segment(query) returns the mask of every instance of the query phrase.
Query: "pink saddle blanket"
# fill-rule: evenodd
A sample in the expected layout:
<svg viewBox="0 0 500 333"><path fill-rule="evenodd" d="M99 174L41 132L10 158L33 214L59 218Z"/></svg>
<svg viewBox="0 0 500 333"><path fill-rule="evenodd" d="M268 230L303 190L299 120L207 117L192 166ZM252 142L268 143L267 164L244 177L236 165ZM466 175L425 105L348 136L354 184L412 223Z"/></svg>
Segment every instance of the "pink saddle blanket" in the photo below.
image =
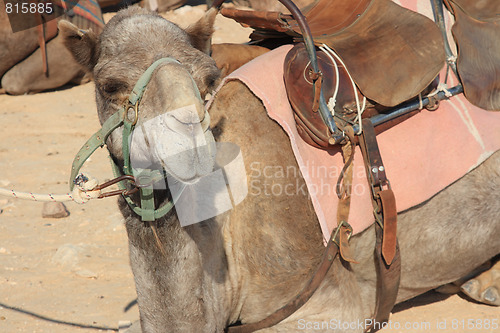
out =
<svg viewBox="0 0 500 333"><path fill-rule="evenodd" d="M395 194L398 212L404 211L429 199L479 165L500 148L500 112L485 111L470 104L462 94L441 102L437 111L423 110L411 118L377 136L381 153L392 188ZM283 59L292 46L287 45L260 56L234 72L224 79L219 88L229 81L238 80L244 83L263 103L270 117L280 124L290 138L292 149L305 181L325 239L328 239L337 224L336 217L338 199L335 193L335 183L344 163L341 154L314 148L303 141L297 131L292 110L289 104L283 81ZM361 232L374 222L369 186L366 177L362 156L357 146L354 160L353 191L349 221L355 233ZM448 80L448 86L454 86L459 82L451 76Z"/></svg>

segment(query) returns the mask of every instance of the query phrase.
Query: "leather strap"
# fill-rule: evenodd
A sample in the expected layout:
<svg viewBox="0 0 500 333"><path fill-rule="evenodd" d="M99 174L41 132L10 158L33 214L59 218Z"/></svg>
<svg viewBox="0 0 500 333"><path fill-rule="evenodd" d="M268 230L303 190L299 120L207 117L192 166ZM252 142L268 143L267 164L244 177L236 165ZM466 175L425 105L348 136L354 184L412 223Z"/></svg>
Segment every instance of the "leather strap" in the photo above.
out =
<svg viewBox="0 0 500 333"><path fill-rule="evenodd" d="M375 225L376 235L375 259L377 274L376 305L372 319L371 326L367 331L373 331L373 326L376 322L378 327L382 327L381 323L388 321L391 312L395 304L399 287L401 266L401 261L398 243L396 242L396 248L394 260L391 265L387 265L382 258L382 242L383 232L381 226L377 224Z"/></svg>
<svg viewBox="0 0 500 333"><path fill-rule="evenodd" d="M43 72L47 77L48 75L48 67L47 56L45 30L45 23L42 17L42 15L38 14L36 14L37 25L38 37L38 42L41 52L42 58Z"/></svg>
<svg viewBox="0 0 500 333"><path fill-rule="evenodd" d="M339 242L340 254L343 260L352 263L358 263L354 258L348 242L352 233L352 229L347 222L349 215L352 190L353 168L353 163L355 147L355 141L354 132L353 127L349 126L344 129L348 141L342 146L342 150L345 164L343 168L336 187L337 195L339 199L337 211L337 219L339 231Z"/></svg>
<svg viewBox="0 0 500 333"><path fill-rule="evenodd" d="M103 124L101 128L87 140L87 141L81 148L76 155L73 161L69 183L70 191L72 191L75 185L74 181L80 171L81 168L85 162L95 151L98 147L103 147L107 139L112 132L117 128L123 124L125 109L121 107L121 109L108 118Z"/></svg>
<svg viewBox="0 0 500 333"><path fill-rule="evenodd" d="M42 58L43 72L47 78L49 74L46 43L57 35L58 31L57 22L52 15L48 16L44 14L35 13L35 18L37 25L38 38L38 42L41 52Z"/></svg>
<svg viewBox="0 0 500 333"><path fill-rule="evenodd" d="M395 198L392 189L387 189L379 192L381 206L383 214L383 230L382 247L381 252L386 264L391 265L396 255L397 241L397 212Z"/></svg>
<svg viewBox="0 0 500 333"><path fill-rule="evenodd" d="M376 322L381 323L387 321L396 301L400 279L401 263L397 238L397 212L394 194L390 186L382 160L378 146L373 125L370 119L362 119L363 132L359 139L361 151L363 156L367 175L372 194L372 202L374 209L374 214L376 221L375 228L376 236L375 257L377 277L376 304L371 324L366 331L372 331Z"/></svg>

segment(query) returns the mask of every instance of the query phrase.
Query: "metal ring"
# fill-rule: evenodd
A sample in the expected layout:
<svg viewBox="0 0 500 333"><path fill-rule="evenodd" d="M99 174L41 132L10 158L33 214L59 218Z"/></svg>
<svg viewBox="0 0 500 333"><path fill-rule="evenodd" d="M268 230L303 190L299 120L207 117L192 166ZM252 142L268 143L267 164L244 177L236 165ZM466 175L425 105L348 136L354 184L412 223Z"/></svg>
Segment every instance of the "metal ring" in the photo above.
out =
<svg viewBox="0 0 500 333"><path fill-rule="evenodd" d="M136 125L136 124L138 120L138 109L139 101L137 101L134 106L129 101L129 104L126 109L126 111L124 117L126 121L130 122L132 126ZM129 113L130 109L133 109L135 114L135 119L132 121L130 121L129 117Z"/></svg>

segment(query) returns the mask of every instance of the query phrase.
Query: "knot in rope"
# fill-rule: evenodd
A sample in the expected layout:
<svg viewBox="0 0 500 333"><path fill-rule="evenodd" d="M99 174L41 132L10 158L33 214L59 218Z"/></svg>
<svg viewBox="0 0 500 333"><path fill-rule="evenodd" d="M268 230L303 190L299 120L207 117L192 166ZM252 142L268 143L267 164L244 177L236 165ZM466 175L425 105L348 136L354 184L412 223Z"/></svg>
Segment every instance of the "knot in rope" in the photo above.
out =
<svg viewBox="0 0 500 333"><path fill-rule="evenodd" d="M448 64L456 63L457 59L457 57L453 55L454 56L449 56L446 61L447 61Z"/></svg>
<svg viewBox="0 0 500 333"><path fill-rule="evenodd" d="M449 98L453 96L453 94L448 90L448 86L444 83L441 82L438 84L437 91L442 91L446 94L444 95Z"/></svg>
<svg viewBox="0 0 500 333"><path fill-rule="evenodd" d="M345 64L338 54L326 44L322 44L319 48L327 55L332 62L335 70L336 76L336 83L335 90L333 95L328 102L328 106L332 116L335 116L335 112L334 109L339 88L340 78L337 61L342 65L348 75L351 82L355 98L356 105L357 111L357 116L355 120L358 124L359 128L356 134L359 135L362 133L362 115L366 108L366 98L363 94L363 104L361 105L356 84Z"/></svg>
<svg viewBox="0 0 500 333"><path fill-rule="evenodd" d="M99 183L97 179L93 177L86 173L80 173L74 180L75 185L76 185L72 192L73 200L77 203L83 204L93 199L99 198L101 194L101 189L97 188Z"/></svg>

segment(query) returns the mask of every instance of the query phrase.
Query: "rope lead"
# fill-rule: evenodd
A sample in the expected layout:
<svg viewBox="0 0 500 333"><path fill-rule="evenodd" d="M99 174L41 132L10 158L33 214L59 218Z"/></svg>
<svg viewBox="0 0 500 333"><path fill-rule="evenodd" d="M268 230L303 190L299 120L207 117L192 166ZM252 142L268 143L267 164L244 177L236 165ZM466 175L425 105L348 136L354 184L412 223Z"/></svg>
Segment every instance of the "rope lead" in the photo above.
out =
<svg viewBox="0 0 500 333"><path fill-rule="evenodd" d="M75 187L71 193L59 194L42 194L27 192L21 192L0 188L0 195L22 199L43 202L67 202L72 201L79 204L83 204L93 199L99 198L101 191L100 189L94 190L98 185L97 179L87 174L80 173L75 179Z"/></svg>

